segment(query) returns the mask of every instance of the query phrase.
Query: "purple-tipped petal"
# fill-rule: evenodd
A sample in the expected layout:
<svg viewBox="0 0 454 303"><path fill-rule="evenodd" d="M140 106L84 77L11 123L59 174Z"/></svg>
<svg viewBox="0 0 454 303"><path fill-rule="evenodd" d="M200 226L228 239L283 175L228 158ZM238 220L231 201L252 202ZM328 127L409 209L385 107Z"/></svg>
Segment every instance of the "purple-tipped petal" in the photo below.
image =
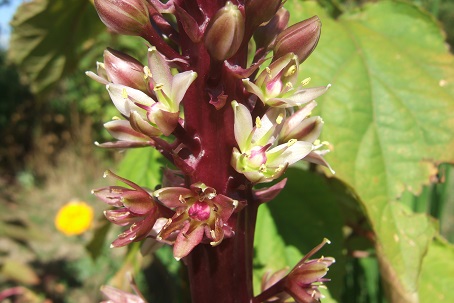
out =
<svg viewBox="0 0 454 303"><path fill-rule="evenodd" d="M203 224L199 224L191 233L187 233L190 228L190 224L188 222L183 229L179 233L175 242L173 250L173 254L176 260L179 260L189 254L195 246L196 246L202 241L204 233L204 228Z"/></svg>
<svg viewBox="0 0 454 303"><path fill-rule="evenodd" d="M183 202L181 200L194 195L194 193L189 189L181 187L164 187L166 188L159 189L157 190L153 193L156 198L163 204L169 208L175 208L181 206Z"/></svg>
<svg viewBox="0 0 454 303"><path fill-rule="evenodd" d="M287 179L285 178L276 184L268 188L263 189L255 191L254 196L255 194L256 200L260 203L265 203L270 201L276 198L276 197L282 190L285 186Z"/></svg>
<svg viewBox="0 0 454 303"><path fill-rule="evenodd" d="M115 120L107 122L103 125L109 133L117 140L133 142L138 142L149 141L150 139L149 137L133 129L128 121L124 120Z"/></svg>
<svg viewBox="0 0 454 303"><path fill-rule="evenodd" d="M102 301L101 303L147 303L140 296L131 294L113 287L106 285L105 285L101 287L101 292L110 300L106 301Z"/></svg>
<svg viewBox="0 0 454 303"><path fill-rule="evenodd" d="M130 124L133 129L145 135L149 139L150 138L159 136L162 132L157 128L152 125L144 119L142 117L138 112L134 111L132 111L130 115Z"/></svg>

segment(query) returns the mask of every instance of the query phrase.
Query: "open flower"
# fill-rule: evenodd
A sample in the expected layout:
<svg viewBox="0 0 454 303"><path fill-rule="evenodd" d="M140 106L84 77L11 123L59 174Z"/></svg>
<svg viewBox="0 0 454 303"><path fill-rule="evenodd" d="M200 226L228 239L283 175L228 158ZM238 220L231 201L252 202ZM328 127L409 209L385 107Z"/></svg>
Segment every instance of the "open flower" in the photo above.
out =
<svg viewBox="0 0 454 303"><path fill-rule="evenodd" d="M122 53L111 50L105 51L105 63L97 63L97 74L90 72L85 73L90 77L100 83L105 84L113 103L122 115L129 120L131 127L136 131L152 138L163 134L167 136L173 132L179 121L180 111L180 104L186 92L198 75L192 71L186 71L172 75L170 66L162 55L154 47L148 49L148 66L143 66L135 59ZM123 147L128 144L119 143L118 146Z"/></svg>
<svg viewBox="0 0 454 303"><path fill-rule="evenodd" d="M324 123L321 117L315 116L310 117L311 111L316 107L317 103L313 101L293 113L292 109L287 110L292 113L282 124L282 127L278 139L279 144L281 144L295 139L301 141L311 142L314 146L312 151L304 158L304 160L310 162L327 167L334 175L334 171L324 158L323 156L331 150L322 148L330 144L327 142L320 142L319 137L321 133Z"/></svg>
<svg viewBox="0 0 454 303"><path fill-rule="evenodd" d="M88 230L91 226L93 221L94 213L92 207L82 201L70 201L61 208L59 210L55 218L55 225L58 230L64 234L68 236L79 235L83 233Z"/></svg>
<svg viewBox="0 0 454 303"><path fill-rule="evenodd" d="M301 87L294 88L298 77L299 61L296 55L292 53L288 53L273 62L260 73L253 83L249 78L243 79L243 83L247 91L255 95L265 104L274 107L281 107L285 108L297 106L301 106L324 94L331 85L305 89Z"/></svg>
<svg viewBox="0 0 454 303"><path fill-rule="evenodd" d="M193 248L205 239L209 240L212 246L218 245L226 235L228 237L233 235L233 229L226 223L238 205L238 201L217 193L213 188L209 187L202 183L195 183L190 188L178 187L168 187L160 189L154 192L154 196L162 203L169 208L173 209L175 213L173 217L169 219L157 236L157 240L174 244L174 257L178 260L189 254Z"/></svg>
<svg viewBox="0 0 454 303"><path fill-rule="evenodd" d="M171 211L166 208L155 201L151 194L141 187L134 183L118 176L110 171L106 171L104 175L105 177L109 175L131 187L127 188L119 186L111 186L94 190L91 192L100 199L115 208L104 212L107 219L113 223L120 226L131 226L126 231L119 235L117 239L110 245L113 247L119 247L127 245L133 242L142 240L152 233L154 225L160 217L171 214Z"/></svg>
<svg viewBox="0 0 454 303"><path fill-rule="evenodd" d="M336 260L331 257L322 257L318 259L308 260L312 256L322 248L327 243L331 243L326 237L323 241L302 258L300 262L285 276L286 269L281 270L271 275L267 272L262 279L262 293L256 297L257 301L264 302L287 302L288 297L292 297L297 303L318 303L323 296L319 290L323 283L331 280L324 278L330 267Z"/></svg>
<svg viewBox="0 0 454 303"><path fill-rule="evenodd" d="M262 118L257 119L254 127L250 112L245 106L234 101L232 105L234 109L234 133L239 149L235 147L233 151L231 163L235 170L245 175L252 183L268 182L281 176L287 167L308 155L313 149L313 144L309 142L293 139L278 145L278 138L286 112L284 109L276 108L269 108Z"/></svg>
<svg viewBox="0 0 454 303"><path fill-rule="evenodd" d="M326 281L330 281L324 277L329 269L328 267L335 262L335 259L331 257L322 257L318 259L307 260L327 243L331 243L328 239L324 239L322 243L317 246L306 255L304 257L291 271L284 280L284 289L289 294L299 303L312 303L319 302L323 297L318 288Z"/></svg>

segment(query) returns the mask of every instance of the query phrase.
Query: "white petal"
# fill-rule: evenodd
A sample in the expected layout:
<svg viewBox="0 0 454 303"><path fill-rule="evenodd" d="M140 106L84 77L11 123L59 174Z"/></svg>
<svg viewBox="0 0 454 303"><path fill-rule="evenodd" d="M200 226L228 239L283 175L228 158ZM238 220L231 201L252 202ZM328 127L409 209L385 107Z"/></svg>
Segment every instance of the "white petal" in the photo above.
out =
<svg viewBox="0 0 454 303"><path fill-rule="evenodd" d="M124 116L129 117L131 110L136 111L145 115L144 110L133 103L136 102L142 104L146 106L150 106L156 102L147 95L141 91L123 85L115 84L107 84L106 87L113 102L116 107Z"/></svg>
<svg viewBox="0 0 454 303"><path fill-rule="evenodd" d="M87 71L85 74L92 79L102 84L106 85L110 82L109 81L102 77L96 74L91 71Z"/></svg>
<svg viewBox="0 0 454 303"><path fill-rule="evenodd" d="M174 76L172 82L171 93L170 98L172 99L174 107L172 110L177 111L179 110L179 105L189 87L197 77L197 73L192 71L188 71L180 73L179 73Z"/></svg>
<svg viewBox="0 0 454 303"><path fill-rule="evenodd" d="M301 141L297 141L293 144L288 146L288 143L282 144L275 148L269 151L270 155L275 152L278 152L278 148L282 149L283 147L287 147L282 153L282 154L268 162L267 161L267 166L273 167L277 167L280 165L286 164L290 165L300 160L308 155L312 151L313 145L309 142ZM268 157L268 152L267 154Z"/></svg>
<svg viewBox="0 0 454 303"><path fill-rule="evenodd" d="M134 130L130 125L129 121L125 120L115 120L107 122L104 126L112 136L118 140L124 141L135 142L149 141L149 138L142 134Z"/></svg>
<svg viewBox="0 0 454 303"><path fill-rule="evenodd" d="M234 135L241 152L245 152L247 149L249 144L248 142L253 128L253 124L251 115L249 110L244 105L240 104L236 101L232 101L232 105L234 112Z"/></svg>
<svg viewBox="0 0 454 303"><path fill-rule="evenodd" d="M315 99L322 95L329 89L331 85L330 84L325 87L318 87L299 90L295 92L292 96L284 98L289 107L294 106L299 106L307 103L314 100Z"/></svg>
<svg viewBox="0 0 454 303"><path fill-rule="evenodd" d="M257 85L252 82L247 78L248 79L243 79L242 81L247 91L255 95L263 102L265 102L266 98L261 89Z"/></svg>
<svg viewBox="0 0 454 303"><path fill-rule="evenodd" d="M280 129L281 128L277 122L279 115L282 115L283 119L285 116L285 110L276 108L269 108L260 121L260 128L257 124L254 129L254 133L252 137L252 142L258 145L263 146L269 143L273 143Z"/></svg>
<svg viewBox="0 0 454 303"><path fill-rule="evenodd" d="M156 84L162 84L164 92L170 97L170 92L172 80L172 75L168 64L163 56L159 53L155 47L151 47L148 51L148 63L152 76L152 78Z"/></svg>

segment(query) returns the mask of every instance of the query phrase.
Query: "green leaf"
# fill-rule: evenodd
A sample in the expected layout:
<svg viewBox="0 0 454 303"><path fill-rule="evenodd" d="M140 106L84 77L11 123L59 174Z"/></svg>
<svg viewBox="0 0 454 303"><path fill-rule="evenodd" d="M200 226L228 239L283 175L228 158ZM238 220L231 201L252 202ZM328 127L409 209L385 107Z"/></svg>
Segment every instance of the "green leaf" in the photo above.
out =
<svg viewBox="0 0 454 303"><path fill-rule="evenodd" d="M13 280L22 284L29 285L34 285L39 284L40 280L38 276L34 271L32 267L25 263L20 262L10 258L6 258L2 263L0 269L0 274L6 278Z"/></svg>
<svg viewBox="0 0 454 303"><path fill-rule="evenodd" d="M454 257L454 246L440 239L436 239L430 246L426 257L423 263L419 284L420 284L419 292L420 298L420 302L426 303L433 302L454 302L454 293L451 288L454 284Z"/></svg>
<svg viewBox="0 0 454 303"><path fill-rule="evenodd" d="M153 189L158 185L161 184L162 175L163 159L162 155L156 150L152 148L138 148L136 149L131 149L127 151L118 168L119 172L117 173L122 177L131 180L139 185Z"/></svg>
<svg viewBox="0 0 454 303"><path fill-rule="evenodd" d="M327 283L328 289L335 298L339 299L342 290L343 276L345 272L345 257L343 251L343 240L342 228L344 221L338 203L338 192L328 182L325 177L295 168L289 168L285 175L288 179L286 186L276 199L260 207L257 222L255 237L255 248L256 248L254 277L259 281L264 272L269 271L274 272L286 267L292 268L301 258L303 254L308 252L322 241L325 237L331 240L331 244L325 246L319 254L334 257L337 262L330 267L328 278L334 279ZM257 289L258 281L254 284ZM323 302L336 302L325 300Z"/></svg>
<svg viewBox="0 0 454 303"><path fill-rule="evenodd" d="M94 44L96 35L104 31L105 27L99 19L93 6L89 0L36 0L23 2L16 12L11 23L12 31L8 56L29 78L32 90L36 93L41 93L54 84L69 72L75 69L79 60Z"/></svg>
<svg viewBox="0 0 454 303"><path fill-rule="evenodd" d="M454 57L448 51L438 24L430 15L407 3L394 1L383 1L368 5L356 12L343 14L337 21L331 18L313 2L288 1L295 21L318 14L323 23L321 39L315 52L303 65L304 77L311 76L314 81L313 85L332 83L333 86L327 94L318 100L321 113L325 121L324 138L332 143L334 150L327 158L336 172L336 176L355 189L364 206L376 235L376 247L381 268L381 273L392 302L418 302L418 279L422 261L434 233L433 227L426 216L414 214L397 201L405 189L417 194L436 172L436 163L454 161L454 115ZM304 12L302 16L292 12Z"/></svg>
<svg viewBox="0 0 454 303"><path fill-rule="evenodd" d="M103 217L102 218L102 222L100 219L99 224L96 228L92 237L89 243L85 246L87 251L93 260L96 260L102 253L105 248L107 236L112 224Z"/></svg>

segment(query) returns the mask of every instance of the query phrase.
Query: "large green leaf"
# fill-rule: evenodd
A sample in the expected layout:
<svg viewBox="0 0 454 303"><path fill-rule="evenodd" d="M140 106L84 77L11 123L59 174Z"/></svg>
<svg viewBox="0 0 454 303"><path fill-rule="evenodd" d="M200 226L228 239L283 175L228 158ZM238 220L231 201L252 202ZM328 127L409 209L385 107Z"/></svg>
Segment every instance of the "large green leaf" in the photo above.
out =
<svg viewBox="0 0 454 303"><path fill-rule="evenodd" d="M440 239L436 239L430 246L427 256L423 262L420 283L420 302L438 302L443 303L454 302L454 292L452 289L453 284L454 262L454 246Z"/></svg>
<svg viewBox="0 0 454 303"><path fill-rule="evenodd" d="M105 28L99 19L93 6L89 0L36 0L24 2L17 10L11 23L13 28L8 56L29 78L32 90L37 93L41 93L59 80L66 74L74 69L82 55L93 47L96 35L102 32Z"/></svg>
<svg viewBox="0 0 454 303"><path fill-rule="evenodd" d="M164 160L161 154L156 150L152 148L139 148L135 149L131 149L127 151L125 156L120 163L119 168L119 175L136 183L141 186L153 189L161 183L162 172L162 168L164 165Z"/></svg>
<svg viewBox="0 0 454 303"><path fill-rule="evenodd" d="M316 51L304 65L304 77L311 76L314 81L313 85L332 83L334 87L319 102L320 111L326 123L323 137L332 143L334 150L327 158L337 173L338 177L354 188L362 201L376 235L376 246L383 279L393 302L418 302L418 281L422 260L432 239L434 229L426 216L414 214L397 201L405 189L417 194L436 172L436 163L454 161L454 115L454 58L447 50L442 32L434 19L414 6L404 2L384 1L369 5L354 13L346 13L337 20L333 19L314 3L293 0L288 3L295 21L318 13L323 23L322 36Z"/></svg>

